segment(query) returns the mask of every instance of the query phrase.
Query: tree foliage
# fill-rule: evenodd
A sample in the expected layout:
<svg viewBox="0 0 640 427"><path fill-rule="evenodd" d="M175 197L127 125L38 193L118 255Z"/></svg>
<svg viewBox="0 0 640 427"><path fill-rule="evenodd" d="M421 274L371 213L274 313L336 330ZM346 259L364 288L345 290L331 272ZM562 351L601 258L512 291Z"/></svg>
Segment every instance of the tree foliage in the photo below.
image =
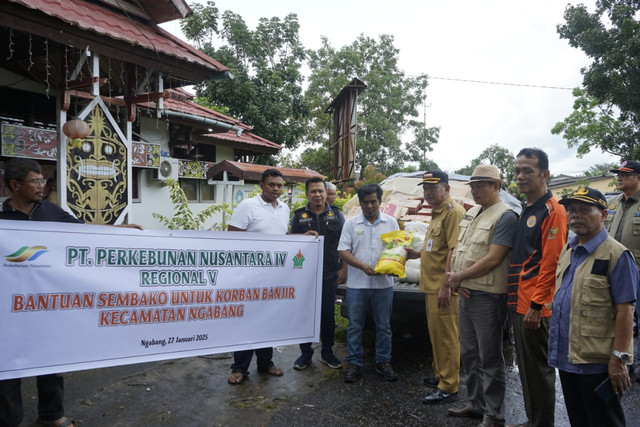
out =
<svg viewBox="0 0 640 427"><path fill-rule="evenodd" d="M638 128L628 120L622 119L618 113L619 110L610 103L602 103L596 98L590 95L583 89L576 88L573 92L574 99L573 112L562 121L555 124L551 131L554 134L562 135L569 147L577 147L577 156L581 157L590 152L595 146L605 152L625 158L636 158L640 153L640 149L635 139L638 135Z"/></svg>
<svg viewBox="0 0 640 427"><path fill-rule="evenodd" d="M584 175L588 177L604 175L609 175L611 169L616 169L620 166L615 163L600 163L591 166L588 170L584 172Z"/></svg>
<svg viewBox="0 0 640 427"><path fill-rule="evenodd" d="M394 47L392 35L382 35L377 39L360 35L353 43L336 50L326 37L322 37L322 45L317 51L308 51L310 74L308 89L305 94L311 108L311 124L307 138L308 144L322 144L323 149L316 150L316 154L329 152L331 123L325 110L340 91L354 76L360 79L368 86L358 97L358 124L356 142L356 170L362 171L368 164L376 165L381 172L386 173L392 168L402 164L406 160L419 160L418 156L423 156L438 139L438 128L425 128L424 123L413 119L418 116L418 107L424 102L424 92L427 86L427 75L407 77L398 65L399 50ZM402 142L401 138L406 131L414 136L410 146L417 147L408 153Z"/></svg>
<svg viewBox="0 0 640 427"><path fill-rule="evenodd" d="M187 38L195 42L203 52L226 65L234 76L234 80L216 81L207 81L197 87L197 95L209 100L210 104L227 107L229 114L252 126L256 134L289 148L296 147L305 133L309 108L303 95L301 67L305 57L305 51L298 37L299 24L296 14L287 15L283 20L277 17L261 18L255 30L249 29L241 16L227 10L220 16L214 2L209 1L206 6L195 6L193 15L183 20L181 27ZM214 39L219 41L214 47Z"/></svg>
<svg viewBox="0 0 640 427"><path fill-rule="evenodd" d="M488 164L497 167L504 182L507 188L514 179L514 166L515 156L508 149L495 144L493 144L485 149L478 157L474 158L468 166L454 171L454 173L465 175L471 175L475 167L481 164Z"/></svg>
<svg viewBox="0 0 640 427"><path fill-rule="evenodd" d="M324 144L315 148L308 148L303 151L300 156L300 164L296 167L312 169L318 172L325 176L330 177L333 175L333 154Z"/></svg>
<svg viewBox="0 0 640 427"><path fill-rule="evenodd" d="M218 212L224 212L231 213L230 207L227 203L213 204L196 214L192 210L188 200L183 190L175 179L167 179L166 183L169 188L171 201L174 205L175 214L170 218L158 213L152 213L153 217L170 230L201 230L206 220ZM215 224L211 229L222 230L226 230L227 224Z"/></svg>
<svg viewBox="0 0 640 427"><path fill-rule="evenodd" d="M636 0L597 0L595 12L590 13L584 5L568 5L564 13L565 23L557 26L560 37L567 40L571 46L582 50L592 61L590 65L582 69L583 77L583 89L574 91L575 100L573 113L563 121L555 125L552 132L556 134L562 134L570 147L577 146L579 155L583 155L596 147L606 152L626 158L638 158L640 154L640 98L638 89L640 82L640 22L636 19L640 6L640 2Z"/></svg>

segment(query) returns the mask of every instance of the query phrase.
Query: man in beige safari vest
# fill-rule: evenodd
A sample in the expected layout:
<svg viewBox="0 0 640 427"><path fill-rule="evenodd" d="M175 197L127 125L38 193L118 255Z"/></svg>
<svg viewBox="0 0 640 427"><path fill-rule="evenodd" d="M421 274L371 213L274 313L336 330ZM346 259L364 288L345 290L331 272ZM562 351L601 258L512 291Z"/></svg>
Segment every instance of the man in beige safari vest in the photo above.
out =
<svg viewBox="0 0 640 427"><path fill-rule="evenodd" d="M457 242L460 222L465 212L464 208L450 198L449 193L448 175L441 171L436 170L424 172L421 184L426 202L433 206L431 219L425 238L425 242L421 252L407 248L407 258L412 259L421 258L420 290L425 294L426 313L429 335L432 346L433 361L432 365L435 377L426 380L427 385L436 389L424 398L424 402L429 404L442 403L457 395L459 382L460 356L457 307L458 295L452 293L446 284L446 272L450 270L450 261Z"/></svg>
<svg viewBox="0 0 640 427"><path fill-rule="evenodd" d="M610 235L625 246L634 255L636 264L640 269L640 162L636 161L623 161L620 167L609 171L616 174L617 188L623 193L609 201L608 211L608 215L605 221L605 227ZM636 361L636 380L640 382L640 371L637 358ZM638 314L636 310L635 315L635 327L634 331L637 335L638 329Z"/></svg>
<svg viewBox="0 0 640 427"><path fill-rule="evenodd" d="M500 199L500 189L502 182L498 169L490 165L479 165L475 169L469 183L473 199L478 204L465 214L462 221L452 271L448 276L448 285L460 294L459 307L460 346L463 378L468 392L468 402L462 406L448 409L450 415L460 417L482 418L481 427L503 426L505 421L504 398L506 385L505 362L502 351L502 331L507 321L507 272L509 265L509 252L513 246L518 218L516 213Z"/></svg>
<svg viewBox="0 0 640 427"><path fill-rule="evenodd" d="M562 199L559 203L565 206L570 229L577 235L565 247L560 255L556 272L556 283L549 331L548 360L549 366L558 369L569 419L572 426L625 426L625 419L619 396L630 387L630 380L627 367L633 360L632 322L638 282L638 271L629 251L605 231L604 223L608 215L606 200L601 192L587 187L578 189L569 197ZM604 393L593 391L604 383Z"/></svg>
<svg viewBox="0 0 640 427"><path fill-rule="evenodd" d="M605 227L610 235L625 246L635 257L636 265L640 266L640 162L634 161L624 161L619 168L610 170L612 173L616 174L617 187L622 193L611 200L608 206L608 215L605 221Z"/></svg>

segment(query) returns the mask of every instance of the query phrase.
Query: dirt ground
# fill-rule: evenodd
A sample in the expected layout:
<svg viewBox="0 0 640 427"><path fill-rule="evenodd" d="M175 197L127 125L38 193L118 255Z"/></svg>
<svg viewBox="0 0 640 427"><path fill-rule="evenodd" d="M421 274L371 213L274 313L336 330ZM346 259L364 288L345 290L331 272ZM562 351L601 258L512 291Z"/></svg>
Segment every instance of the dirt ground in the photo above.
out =
<svg viewBox="0 0 640 427"><path fill-rule="evenodd" d="M424 405L421 399L432 390L424 385L424 379L431 375L431 354L424 321L420 319L394 319L393 364L402 380L390 384L373 371L373 350L370 340L366 347L364 376L354 384L344 384L341 371L328 368L319 362L319 349L310 367L303 371L293 371L293 363L299 354L298 346L276 348L273 361L284 369L285 375L277 378L258 373L253 361L248 379L242 385L230 386L226 381L231 363L231 354L225 354L66 373L66 413L82 426L146 426L150 425L211 426L353 426L474 426L478 420L454 419L447 414L447 408L456 405L454 401L439 405ZM513 360L513 347L506 341L505 352L508 368L506 407L507 423L526 421L517 370ZM628 426L640 426L640 383L634 382L631 389L623 398ZM24 379L25 419L23 425L33 426L37 417L35 379ZM568 426L559 380L556 387L556 426ZM346 354L345 345L338 343L335 348L336 355L343 361ZM457 403L464 402L464 388L462 387Z"/></svg>

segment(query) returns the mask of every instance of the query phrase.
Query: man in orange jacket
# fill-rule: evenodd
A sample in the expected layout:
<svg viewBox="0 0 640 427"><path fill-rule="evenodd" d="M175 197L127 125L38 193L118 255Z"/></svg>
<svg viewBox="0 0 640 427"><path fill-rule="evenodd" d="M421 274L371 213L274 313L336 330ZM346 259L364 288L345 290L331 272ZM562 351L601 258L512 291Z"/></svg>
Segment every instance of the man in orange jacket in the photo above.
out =
<svg viewBox="0 0 640 427"><path fill-rule="evenodd" d="M536 148L524 148L516 155L514 175L518 189L526 198L518 223L508 276L508 305L511 311L511 320L514 333L517 361L522 384L525 409L528 419L524 425L534 427L552 427L554 423L555 401L555 370L548 366L547 359L550 320L551 312L544 306L552 300L555 284L555 274L559 255L566 243L567 229L567 219L565 210L552 195L545 184L550 176L548 158L545 152Z"/></svg>

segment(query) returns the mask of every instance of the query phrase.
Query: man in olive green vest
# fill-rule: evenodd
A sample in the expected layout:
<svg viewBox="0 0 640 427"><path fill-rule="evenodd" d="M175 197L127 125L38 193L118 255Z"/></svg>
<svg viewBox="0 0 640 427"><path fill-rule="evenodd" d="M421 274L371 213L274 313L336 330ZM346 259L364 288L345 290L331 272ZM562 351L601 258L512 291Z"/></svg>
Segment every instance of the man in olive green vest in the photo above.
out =
<svg viewBox="0 0 640 427"><path fill-rule="evenodd" d="M467 388L468 402L464 406L448 409L451 416L483 418L482 427L503 426L505 421L504 398L506 385L505 362L503 355L502 331L507 321L507 272L509 265L509 253L514 243L518 218L516 213L500 199L500 189L502 182L498 169L490 165L479 165L475 169L469 183L473 199L478 204L465 214L462 221L452 271L449 275L448 285L460 294L459 307L460 346L463 378Z"/></svg>
<svg viewBox="0 0 640 427"><path fill-rule="evenodd" d="M429 335L432 346L433 361L432 366L435 377L427 380L427 385L434 387L433 391L424 398L424 402L430 404L442 403L457 395L459 382L460 354L458 323L458 295L452 293L446 284L446 272L450 270L450 261L457 242L460 222L465 212L463 207L451 199L449 192L448 174L436 170L424 172L421 184L426 202L433 206L432 217L425 238L425 242L421 252L407 248L407 259L421 258L420 290L425 294L426 313Z"/></svg>
<svg viewBox="0 0 640 427"><path fill-rule="evenodd" d="M625 426L625 419L619 396L631 386L627 366L633 358L632 322L638 284L638 270L629 251L605 231L604 222L608 215L606 199L599 191L587 187L578 189L570 196L562 199L559 203L565 206L570 229L577 235L565 247L559 256L549 335L548 356L549 366L558 369L569 419L572 426Z"/></svg>
<svg viewBox="0 0 640 427"><path fill-rule="evenodd" d="M634 161L623 161L619 168L609 171L617 175L617 187L622 193L610 201L608 208L608 215L605 221L605 227L610 235L625 246L634 255L636 264L640 269L640 162ZM635 332L637 335L638 329L638 315L636 310L635 315ZM636 380L640 381L640 372L636 371Z"/></svg>

